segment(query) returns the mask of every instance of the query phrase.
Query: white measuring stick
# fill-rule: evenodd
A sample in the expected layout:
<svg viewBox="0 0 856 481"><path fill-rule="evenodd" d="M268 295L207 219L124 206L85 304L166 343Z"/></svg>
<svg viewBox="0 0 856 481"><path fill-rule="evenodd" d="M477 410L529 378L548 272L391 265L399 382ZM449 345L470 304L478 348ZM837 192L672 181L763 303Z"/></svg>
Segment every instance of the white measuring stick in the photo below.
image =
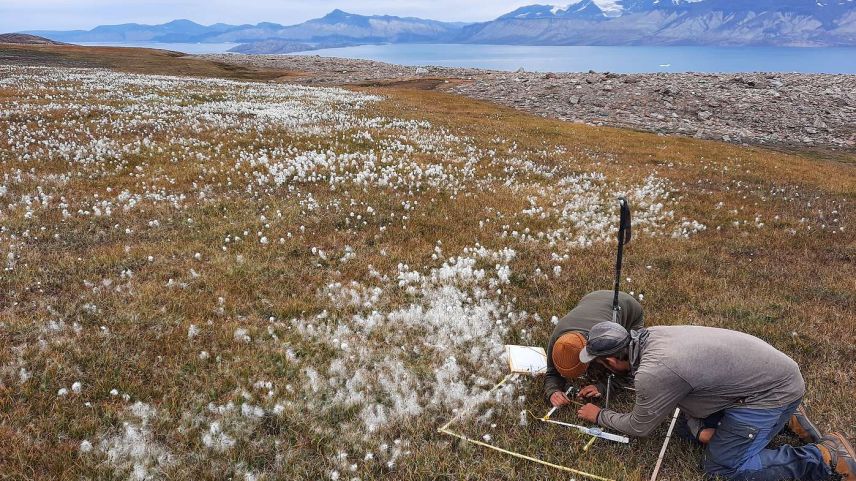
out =
<svg viewBox="0 0 856 481"><path fill-rule="evenodd" d="M680 413L680 408L676 408L671 422L668 430L656 464L654 470L650 479L650 481L656 481L663 460L666 452L667 447L669 442L678 417Z"/></svg>
<svg viewBox="0 0 856 481"><path fill-rule="evenodd" d="M558 410L560 406L556 406L551 409L548 412L542 419L543 420L548 420L556 410ZM570 386L565 392L566 397L574 388L574 386Z"/></svg>
<svg viewBox="0 0 856 481"><path fill-rule="evenodd" d="M545 422L561 425L579 430L586 434L611 441L628 444L630 439L627 437L602 431L600 428L594 427L588 427L547 419L542 420Z"/></svg>

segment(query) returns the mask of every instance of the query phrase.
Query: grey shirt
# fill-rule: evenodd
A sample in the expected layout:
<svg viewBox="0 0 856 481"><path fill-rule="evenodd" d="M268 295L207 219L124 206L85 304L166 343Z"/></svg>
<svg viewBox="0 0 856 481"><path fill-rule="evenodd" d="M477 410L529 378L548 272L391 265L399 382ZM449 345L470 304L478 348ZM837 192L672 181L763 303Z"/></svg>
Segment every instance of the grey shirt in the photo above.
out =
<svg viewBox="0 0 856 481"><path fill-rule="evenodd" d="M547 346L547 367L544 385L545 398L549 403L549 398L555 391L564 391L565 385L565 380L556 369L552 360L552 348L559 337L568 332L579 332L587 337L591 328L598 323L612 320L612 304L614 291L608 290L599 290L587 294L580 300L575 308L557 322ZM642 305L632 296L620 291L618 303L621 309L618 318L619 323L628 331L641 329L644 325ZM592 373L596 375L597 368L591 363ZM598 387L603 392L603 385Z"/></svg>
<svg viewBox="0 0 856 481"><path fill-rule="evenodd" d="M624 414L609 410L602 410L597 420L601 426L633 436L643 437L648 435L678 406L687 416L702 418L731 407L757 409L781 407L800 399L805 394L805 384L797 363L765 342L751 335L731 330L697 326L659 326L648 329L649 336L642 346L639 364L635 374L636 402L632 412Z"/></svg>

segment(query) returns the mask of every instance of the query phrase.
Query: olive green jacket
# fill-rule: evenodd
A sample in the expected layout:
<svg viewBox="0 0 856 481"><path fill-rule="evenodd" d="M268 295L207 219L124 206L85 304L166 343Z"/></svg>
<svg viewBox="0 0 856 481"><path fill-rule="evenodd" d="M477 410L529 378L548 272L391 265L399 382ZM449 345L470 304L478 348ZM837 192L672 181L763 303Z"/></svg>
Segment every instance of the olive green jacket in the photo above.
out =
<svg viewBox="0 0 856 481"><path fill-rule="evenodd" d="M600 290L589 293L582 298L574 309L558 321L547 346L547 369L544 384L545 397L548 403L551 395L557 391L564 391L566 387L566 381L557 371L552 360L552 348L558 338L568 332L574 331L583 334L587 339L590 329L595 325L604 321L611 321L613 317L612 306L614 291L608 290ZM627 330L638 330L644 327L643 310L639 302L632 296L620 291L618 302L620 309L617 321ZM598 382L601 393L605 391L605 370L591 364L587 376L592 380Z"/></svg>

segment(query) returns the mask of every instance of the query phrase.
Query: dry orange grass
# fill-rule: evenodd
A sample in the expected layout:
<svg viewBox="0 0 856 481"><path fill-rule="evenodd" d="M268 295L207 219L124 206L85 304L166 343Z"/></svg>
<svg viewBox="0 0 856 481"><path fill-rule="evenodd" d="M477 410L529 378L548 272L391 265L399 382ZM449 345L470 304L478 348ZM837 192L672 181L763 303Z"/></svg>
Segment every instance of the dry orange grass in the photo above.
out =
<svg viewBox="0 0 856 481"><path fill-rule="evenodd" d="M298 76L300 73L266 69L256 69L222 63L196 59L179 52L155 49L115 47L95 47L71 45L24 45L0 43L0 58L5 64L74 67L109 68L129 73L226 78L245 80L272 80Z"/></svg>
<svg viewBox="0 0 856 481"><path fill-rule="evenodd" d="M356 411L287 411L281 416L267 415L234 435L237 444L226 453L211 453L203 445L197 420L211 402L221 405L248 388L248 380L267 379L281 386L303 382L302 371L288 360L282 346L290 345L305 365L328 362L332 354L328 345L303 338L295 329L268 321L313 315L328 306L319 303L317 290L332 279L363 282L371 277L370 268L393 273L400 262L414 266L438 265L431 257L438 240L449 255L478 243L493 250L512 244L517 253L511 282L502 289L518 308L541 317L524 319L505 339L508 343L545 342L553 328L547 319L565 314L586 291L610 287L615 250L612 243L573 250L559 277L533 275L536 266L550 274L553 249L542 243L517 243L497 235L497 226L478 223L498 211L510 229L539 228L538 220L518 214L529 205L524 195L497 184L492 190L466 190L454 196L424 190L406 198L421 204L404 228L389 216L401 212L399 194L355 187L341 193L322 186L305 186L322 206L341 198L375 206L378 216L367 229L357 229L332 210L310 213L289 195L251 196L226 184L228 171L211 175L213 203L192 203L181 212L163 205L120 214L118 218L0 216L2 227L26 244L14 269L0 276L0 462L2 479L127 478L104 455L81 453L81 439L95 440L104 433L121 432L127 405L122 392L159 410L150 429L176 460L155 475L168 479L225 479L255 472L266 479L306 479L331 476L342 433L320 427L354 422ZM687 238L637 236L625 253L623 289L642 295L648 324L700 324L738 329L761 337L798 360L808 384L807 406L821 428L856 437L853 393L856 388L856 322L856 247L851 206L856 198L856 172L852 163L826 161L733 145L552 121L444 93L366 87L386 100L364 107L369 115L429 121L488 149L501 139L540 164L572 172L598 171L622 185L638 184L655 172L676 190L675 216L704 222L708 229ZM383 439L405 439L409 453L391 466L365 463L355 473L341 472L342 479L555 479L563 474L458 442L435 432L453 413L438 409L382 428ZM520 406L499 405L491 421L466 420L459 429L476 438L490 432L494 444L619 479L647 479L663 437L633 442L629 447L597 444L591 453L581 453L584 438L552 427L519 425ZM111 187L117 192L141 180L128 174L141 164L154 184L171 178L174 191L194 192L202 164L171 162L174 151L144 152L123 170L96 178L74 177L63 189L69 197L87 197ZM700 479L697 451L676 441L671 447L660 480ZM220 251L223 237L259 230L259 214L272 218L280 212L265 235L285 242L267 247L247 241ZM543 415L539 379L518 381L525 408ZM154 72L216 75L215 66L199 70L167 55ZM360 254L344 266L321 260L309 252L309 246L340 253L348 245ZM253 147L260 141L223 132L184 133L188 136ZM26 166L3 145L0 132L0 178ZM125 269L133 271L132 289L119 291L97 284ZM26 94L5 86L0 93L0 106ZM328 145L330 138L292 138L294 145ZM57 396L57 389L81 381L82 393ZM415 372L432 369L416 355L407 361ZM152 68L149 56L124 70L139 72ZM235 342L235 330L246 328L253 342ZM38 170L62 172L64 165L46 161ZM59 334L50 331L47 321L65 319ZM527 183L534 195L546 185L543 179ZM165 287L171 278L190 285L185 289ZM34 236L44 226L61 237ZM22 359L31 378L18 381ZM355 445L347 459L360 459L364 453ZM191 343L187 338L191 324L201 329ZM499 380L503 372L481 372L486 379ZM404 293L390 293L390 304L405 299ZM389 226L382 236L373 228L387 221ZM146 228L151 219L161 219L158 229ZM286 237L303 224L306 234ZM297 403L323 402L304 395ZM199 359L201 349L212 354L209 361ZM191 268L203 274L189 279Z"/></svg>

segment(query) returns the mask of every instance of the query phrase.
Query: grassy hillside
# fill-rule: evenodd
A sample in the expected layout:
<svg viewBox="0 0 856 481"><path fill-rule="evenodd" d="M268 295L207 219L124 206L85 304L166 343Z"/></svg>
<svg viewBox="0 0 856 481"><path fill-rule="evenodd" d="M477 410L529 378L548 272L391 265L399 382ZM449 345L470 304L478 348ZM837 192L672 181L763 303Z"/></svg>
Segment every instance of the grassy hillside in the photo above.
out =
<svg viewBox="0 0 856 481"><path fill-rule="evenodd" d="M246 80L272 80L294 76L295 72L251 68L193 58L179 52L155 49L116 47L97 47L70 45L41 45L5 43L0 38L0 63L17 65L42 66L108 68L123 72L134 73L223 78Z"/></svg>
<svg viewBox="0 0 856 481"><path fill-rule="evenodd" d="M759 336L799 361L808 384L807 405L821 427L856 436L853 402L856 347L853 203L856 198L856 172L852 162L832 162L718 143L561 123L440 93L397 89L313 89L270 83L149 76L99 70L0 66L0 429L0 457L10 479L555 479L563 474L462 443L435 431L461 409L472 409L457 428L474 438L616 479L647 479L663 435L624 447L600 442L584 454L585 437L526 419L524 411L544 414L540 379L518 379L497 398L484 393L504 375L503 343L543 345L558 318L589 290L610 287L614 259L615 195L626 194L634 207L635 239L626 252L623 287L642 300L648 324L695 324L734 328ZM676 441L670 449L661 479L699 480L698 452ZM557 416L573 423L572 411Z"/></svg>

